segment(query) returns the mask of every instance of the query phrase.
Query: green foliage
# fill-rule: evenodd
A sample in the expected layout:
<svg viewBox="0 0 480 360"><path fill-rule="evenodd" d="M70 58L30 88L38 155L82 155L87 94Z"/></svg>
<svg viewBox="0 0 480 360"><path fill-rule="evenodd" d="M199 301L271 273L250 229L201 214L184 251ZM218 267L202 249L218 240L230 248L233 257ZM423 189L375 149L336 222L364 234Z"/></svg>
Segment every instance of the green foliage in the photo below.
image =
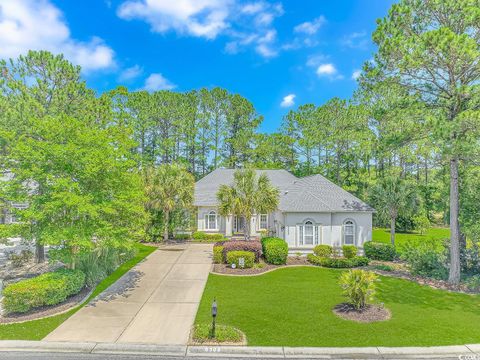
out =
<svg viewBox="0 0 480 360"><path fill-rule="evenodd" d="M346 259L348 258L330 258L320 257L313 254L307 254L307 260L314 265L330 268L349 268L365 266L369 264L368 258L360 256L356 256L352 258Z"/></svg>
<svg viewBox="0 0 480 360"><path fill-rule="evenodd" d="M246 219L250 219L254 213L266 214L276 210L279 203L279 192L278 188L272 185L267 175L264 172L257 176L256 170L251 169L240 169L235 171L233 185L220 185L217 195L219 206L219 213L223 216L233 215L242 216ZM245 227L244 231L246 240L250 239L250 221L245 221Z"/></svg>
<svg viewBox="0 0 480 360"><path fill-rule="evenodd" d="M377 264L379 265L375 265L374 267L376 270L380 270L390 272L394 270L394 268L388 265L382 264Z"/></svg>
<svg viewBox="0 0 480 360"><path fill-rule="evenodd" d="M213 247L213 262L216 264L220 264L224 262L223 251L224 247L222 246L218 246L218 245Z"/></svg>
<svg viewBox="0 0 480 360"><path fill-rule="evenodd" d="M238 330L233 327L219 324L217 324L215 330L215 336L214 341L220 343L228 342L229 343L238 343L242 341L243 335ZM212 323L203 323L201 324L195 324L192 337L193 341L197 343L210 342L212 341L211 335L212 335Z"/></svg>
<svg viewBox="0 0 480 360"><path fill-rule="evenodd" d="M8 255L8 259L11 261L13 266L15 267L19 267L29 262L33 257L33 253L29 250L22 250L19 254L13 253L13 252Z"/></svg>
<svg viewBox="0 0 480 360"><path fill-rule="evenodd" d="M364 252L366 257L372 260L393 261L396 257L396 252L395 247L390 244L371 242L370 241L363 244Z"/></svg>
<svg viewBox="0 0 480 360"><path fill-rule="evenodd" d="M43 274L37 277L21 281L7 286L4 291L3 306L8 313L23 313L38 307L48 305L55 305L63 301L69 296L76 294L81 290L85 283L85 274L79 270L67 270L64 269L53 272Z"/></svg>
<svg viewBox="0 0 480 360"><path fill-rule="evenodd" d="M411 244L407 243L404 247L401 258L406 261L412 273L417 275L439 279L446 279L448 275L447 262L447 258L444 250L439 250L436 244L432 241L426 241L419 244Z"/></svg>
<svg viewBox="0 0 480 360"><path fill-rule="evenodd" d="M187 233L176 233L174 236L175 240L189 240L191 237L191 235Z"/></svg>
<svg viewBox="0 0 480 360"><path fill-rule="evenodd" d="M373 301L376 289L375 281L378 279L377 275L372 272L357 269L344 272L341 276L339 282L344 294L347 298L349 303L354 306L357 310L365 308L369 302Z"/></svg>
<svg viewBox="0 0 480 360"><path fill-rule="evenodd" d="M352 245L343 245L342 248L342 252L344 257L348 259L349 259L353 258L357 256L358 250L356 246Z"/></svg>
<svg viewBox="0 0 480 360"><path fill-rule="evenodd" d="M147 169L145 177L146 208L149 212L151 219L149 227L154 227L156 222L160 219L163 224L163 233L162 235L163 241L167 241L169 236L169 230L176 227L179 223L174 223L175 218L170 215L176 210L183 214L185 218L188 218L188 210L192 208L194 185L194 177L188 172L184 166L174 163L172 164L163 164L157 167L151 167ZM159 241L156 236L151 237L153 241Z"/></svg>
<svg viewBox="0 0 480 360"><path fill-rule="evenodd" d="M278 265L286 264L288 255L288 246L286 242L282 239L278 238L267 238L267 240L262 239L263 254L267 263Z"/></svg>
<svg viewBox="0 0 480 360"><path fill-rule="evenodd" d="M430 222L428 218L425 214L421 213L413 217L414 227L415 231L419 232L421 235L425 235L430 227Z"/></svg>
<svg viewBox="0 0 480 360"><path fill-rule="evenodd" d="M331 257L333 254L333 247L329 245L316 245L313 250L314 254L318 256L319 257Z"/></svg>
<svg viewBox="0 0 480 360"><path fill-rule="evenodd" d="M244 259L244 268L249 268L253 267L255 259L255 255L253 252L247 251L229 251L226 256L226 260L229 265L235 264L238 269L239 267L239 259L242 258Z"/></svg>
<svg viewBox="0 0 480 360"><path fill-rule="evenodd" d="M480 275L475 275L468 277L465 281L465 283L467 287L470 291L476 292L480 292Z"/></svg>
<svg viewBox="0 0 480 360"><path fill-rule="evenodd" d="M196 231L192 234L192 238L195 240L206 241L215 241L213 242L225 240L223 234L217 233L208 233L201 231Z"/></svg>

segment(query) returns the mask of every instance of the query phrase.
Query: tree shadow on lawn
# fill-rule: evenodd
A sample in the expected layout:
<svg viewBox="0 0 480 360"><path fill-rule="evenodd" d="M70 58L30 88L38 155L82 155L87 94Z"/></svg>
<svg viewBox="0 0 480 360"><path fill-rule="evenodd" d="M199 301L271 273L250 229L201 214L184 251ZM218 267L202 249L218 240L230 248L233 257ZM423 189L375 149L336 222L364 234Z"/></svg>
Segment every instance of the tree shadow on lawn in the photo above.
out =
<svg viewBox="0 0 480 360"><path fill-rule="evenodd" d="M393 279L386 277L382 277L377 292L377 299L387 304L393 304L395 303L445 311L451 310L451 311L460 309L464 312L470 312L480 315L480 296L456 293L452 293L444 290L434 289L424 285L420 285L407 280ZM475 296L479 302L475 305Z"/></svg>
<svg viewBox="0 0 480 360"><path fill-rule="evenodd" d="M138 287L138 283L144 274L144 272L137 270L131 270L123 275L120 279L113 284L91 301L87 306L95 306L97 302L101 301L105 301L107 302L112 301L120 297L127 298L131 295L131 291Z"/></svg>

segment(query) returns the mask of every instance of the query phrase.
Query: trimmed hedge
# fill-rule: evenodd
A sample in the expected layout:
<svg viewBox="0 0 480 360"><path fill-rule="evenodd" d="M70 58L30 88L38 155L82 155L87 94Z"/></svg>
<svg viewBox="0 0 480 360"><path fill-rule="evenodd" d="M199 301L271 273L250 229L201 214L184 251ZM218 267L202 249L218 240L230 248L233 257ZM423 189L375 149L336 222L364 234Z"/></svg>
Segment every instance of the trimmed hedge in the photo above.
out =
<svg viewBox="0 0 480 360"><path fill-rule="evenodd" d="M355 258L353 257L357 256L358 250L356 246L352 245L345 245L343 246L342 247L342 252L344 257L348 259Z"/></svg>
<svg viewBox="0 0 480 360"><path fill-rule="evenodd" d="M333 254L333 247L329 245L316 245L313 250L314 254L320 257L331 257Z"/></svg>
<svg viewBox="0 0 480 360"><path fill-rule="evenodd" d="M215 264L219 264L224 262L223 249L225 248L221 245L215 245L213 248L213 261Z"/></svg>
<svg viewBox="0 0 480 360"><path fill-rule="evenodd" d="M331 258L321 257L311 254L307 254L307 260L314 265L326 267L331 268L351 268L356 267L365 266L369 264L369 259L365 257L359 256L354 257L349 259L345 258Z"/></svg>
<svg viewBox="0 0 480 360"><path fill-rule="evenodd" d="M278 265L286 264L288 255L288 246L286 242L282 239L278 238L272 238L269 238L265 241L262 240L262 246L265 259L267 263Z"/></svg>
<svg viewBox="0 0 480 360"><path fill-rule="evenodd" d="M396 252L395 247L390 244L380 243L370 241L363 244L365 256L372 260L393 261L396 257Z"/></svg>
<svg viewBox="0 0 480 360"><path fill-rule="evenodd" d="M78 293L83 287L85 283L85 274L79 270L73 270L61 269L54 272L46 273L39 276L12 284L6 287L3 293L3 305L7 313L23 313L35 308L47 305L55 305L64 301L70 296Z"/></svg>
<svg viewBox="0 0 480 360"><path fill-rule="evenodd" d="M255 256L254 252L248 251L229 251L227 254L226 258L229 265L235 264L238 269L239 265L239 260L240 258L244 258L244 268L249 268L253 267Z"/></svg>
<svg viewBox="0 0 480 360"><path fill-rule="evenodd" d="M192 234L192 238L195 240L206 241L216 241L223 240L224 238L223 234L217 233L208 233L201 231L197 231Z"/></svg>
<svg viewBox="0 0 480 360"><path fill-rule="evenodd" d="M241 240L239 241L235 240L233 241L223 242L224 249L223 250L224 258L227 259L227 253L231 251L246 251L253 252L255 256L255 262L258 262L262 254L262 244L258 241L247 241Z"/></svg>

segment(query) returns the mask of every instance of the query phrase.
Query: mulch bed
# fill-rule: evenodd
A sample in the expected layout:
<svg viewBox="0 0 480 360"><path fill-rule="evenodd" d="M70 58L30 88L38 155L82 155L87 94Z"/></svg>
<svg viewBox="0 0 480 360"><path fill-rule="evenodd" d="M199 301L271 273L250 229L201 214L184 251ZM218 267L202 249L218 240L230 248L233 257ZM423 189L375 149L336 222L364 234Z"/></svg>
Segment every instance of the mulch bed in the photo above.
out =
<svg viewBox="0 0 480 360"><path fill-rule="evenodd" d="M333 312L338 316L346 320L348 320L366 323L384 321L391 319L391 314L389 310L380 305L367 305L364 309L358 310L353 307L353 305L346 303L342 303L334 307Z"/></svg>
<svg viewBox="0 0 480 360"><path fill-rule="evenodd" d="M68 298L63 302L56 305L48 306L44 306L34 309L33 309L28 312L24 313L2 314L0 317L0 324L16 323L28 321L42 318L58 314L63 313L81 304L81 303L90 293L92 289L90 288L83 288L79 293Z"/></svg>
<svg viewBox="0 0 480 360"><path fill-rule="evenodd" d="M291 266L306 265L312 266L307 260L306 257L287 257L287 265L274 265L265 263L262 259L259 264L263 267L256 267L244 269L237 268L235 269L230 268L228 264L214 264L214 268L213 271L214 273L236 275L252 275L264 273L274 269Z"/></svg>

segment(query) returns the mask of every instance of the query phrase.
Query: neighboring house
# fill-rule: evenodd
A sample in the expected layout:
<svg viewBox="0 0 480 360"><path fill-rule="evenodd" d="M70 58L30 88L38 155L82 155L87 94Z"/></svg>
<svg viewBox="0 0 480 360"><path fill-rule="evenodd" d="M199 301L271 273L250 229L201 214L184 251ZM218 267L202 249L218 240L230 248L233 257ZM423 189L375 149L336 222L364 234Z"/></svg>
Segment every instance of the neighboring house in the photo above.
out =
<svg viewBox="0 0 480 360"><path fill-rule="evenodd" d="M257 174L266 173L272 184L280 190L280 200L278 209L274 212L267 214L255 214L251 219L235 216L220 217L217 208L217 192L221 184L233 185L234 169L217 169L200 180L195 185L195 193L194 204L197 208L197 218L198 230L210 233L221 233L228 237L243 233L245 221L251 221L251 236L257 237L263 232L282 238L287 242L290 250L306 251L311 250L316 244L326 244L338 247L345 245L355 245L362 248L364 242L371 240L372 234L372 215L374 209L356 197L320 175L314 175L302 178L298 178L285 170L256 170Z"/></svg>

